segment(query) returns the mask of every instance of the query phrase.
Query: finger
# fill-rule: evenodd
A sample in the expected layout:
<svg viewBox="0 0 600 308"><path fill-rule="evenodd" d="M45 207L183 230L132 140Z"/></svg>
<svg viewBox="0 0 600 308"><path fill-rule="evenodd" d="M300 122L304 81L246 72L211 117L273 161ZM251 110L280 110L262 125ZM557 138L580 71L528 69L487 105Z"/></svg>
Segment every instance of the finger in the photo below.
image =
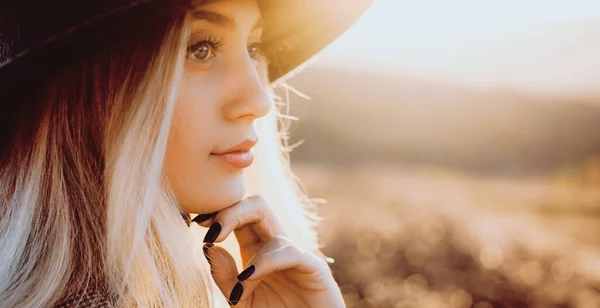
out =
<svg viewBox="0 0 600 308"><path fill-rule="evenodd" d="M238 272L236 264L230 253L225 249L210 243L204 244L204 253L210 265L213 278L221 291L231 304L236 304L244 291L244 287L238 280ZM277 237L264 244L262 251L266 251L273 250L291 243L291 240L283 237Z"/></svg>
<svg viewBox="0 0 600 308"><path fill-rule="evenodd" d="M287 244L287 245L262 253L257 254L251 261L250 265L248 266L237 276L238 280L243 281L243 293L239 301L244 301L249 299L256 288L267 278L278 272L288 271L286 277L305 289L317 292L325 290L335 284L328 266L325 261L321 259L309 251L304 250L293 244Z"/></svg>
<svg viewBox="0 0 600 308"><path fill-rule="evenodd" d="M256 250L260 249L257 245L267 241L278 235L284 235L283 228L277 219L269 206L263 198L259 196L253 196L241 201L230 207L220 211L215 215L213 223L207 233L205 238L205 242L221 242L234 231L241 250L247 249L252 245ZM249 255L254 255L254 251Z"/></svg>
<svg viewBox="0 0 600 308"><path fill-rule="evenodd" d="M204 252L210 265L212 277L226 298L229 298L234 287L238 282L237 276L238 272L234 259L225 249L209 243L204 245Z"/></svg>
<svg viewBox="0 0 600 308"><path fill-rule="evenodd" d="M199 225L207 228L211 226L214 220L214 215L215 217L216 213L210 213L206 214L199 214L194 217L191 221L196 223Z"/></svg>
<svg viewBox="0 0 600 308"><path fill-rule="evenodd" d="M253 281L260 280L272 273L292 269L300 274L311 274L318 273L320 274L324 271L328 273L329 269L325 261L317 257L316 255L293 244L289 244L256 256L251 263L255 265L256 268L253 274L246 280Z"/></svg>
<svg viewBox="0 0 600 308"><path fill-rule="evenodd" d="M286 246L290 245L294 245L293 241L286 237L281 235L277 235L262 245L260 249L259 248L249 261L243 264L253 264L258 256L260 256L269 252L280 248Z"/></svg>

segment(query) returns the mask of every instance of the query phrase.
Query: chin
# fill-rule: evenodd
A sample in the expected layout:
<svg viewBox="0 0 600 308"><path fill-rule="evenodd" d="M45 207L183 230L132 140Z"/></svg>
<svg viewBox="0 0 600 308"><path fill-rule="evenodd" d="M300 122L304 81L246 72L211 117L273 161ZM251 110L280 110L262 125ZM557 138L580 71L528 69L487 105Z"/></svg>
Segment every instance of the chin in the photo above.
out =
<svg viewBox="0 0 600 308"><path fill-rule="evenodd" d="M241 178L227 183L212 183L212 185L205 185L206 189L198 192L197 196L190 196L192 200L188 200L183 207L189 213L205 214L217 212L234 204L242 200L245 194L245 187L243 179ZM216 184L222 184L220 185L214 185Z"/></svg>

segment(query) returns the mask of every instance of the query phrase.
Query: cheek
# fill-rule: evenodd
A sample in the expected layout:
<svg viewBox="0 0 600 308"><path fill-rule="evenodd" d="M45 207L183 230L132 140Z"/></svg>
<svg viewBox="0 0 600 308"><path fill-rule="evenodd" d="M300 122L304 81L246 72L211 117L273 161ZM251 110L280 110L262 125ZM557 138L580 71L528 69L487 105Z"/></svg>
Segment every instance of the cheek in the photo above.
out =
<svg viewBox="0 0 600 308"><path fill-rule="evenodd" d="M187 93L183 93L178 100L174 110L169 143L176 149L193 154L204 151L209 151L212 146L212 140L214 125L216 121L216 107L211 96L195 96L191 90Z"/></svg>
<svg viewBox="0 0 600 308"><path fill-rule="evenodd" d="M177 199L188 213L205 213L215 211L233 203L243 196L244 190L243 181L239 175L226 172L216 164L210 154L219 140L220 126L224 125L224 121L220 112L219 95L218 88L212 87L209 81L191 77L186 75L183 82L174 111L164 165L165 173Z"/></svg>
<svg viewBox="0 0 600 308"><path fill-rule="evenodd" d="M206 157L210 152L213 145L213 132L217 119L218 107L216 103L217 99L215 91L200 78L194 78L194 74L186 74L183 79L174 111L173 116L167 151L171 158L181 160L185 165L192 166L189 164L198 163L201 157ZM196 158L190 161L191 156Z"/></svg>
<svg viewBox="0 0 600 308"><path fill-rule="evenodd" d="M202 185L200 177L207 168L208 160L213 144L212 138L215 121L215 100L209 89L203 88L200 81L195 88L191 79L186 76L183 81L174 111L165 159L165 171L171 185L179 201L187 204L193 199L193 191Z"/></svg>

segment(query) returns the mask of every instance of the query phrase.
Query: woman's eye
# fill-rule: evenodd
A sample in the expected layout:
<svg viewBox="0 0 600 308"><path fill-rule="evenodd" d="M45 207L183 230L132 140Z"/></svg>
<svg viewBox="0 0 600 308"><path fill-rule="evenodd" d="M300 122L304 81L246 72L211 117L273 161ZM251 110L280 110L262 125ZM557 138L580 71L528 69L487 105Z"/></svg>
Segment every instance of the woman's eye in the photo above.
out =
<svg viewBox="0 0 600 308"><path fill-rule="evenodd" d="M251 44L248 48L248 53L250 57L254 59L258 59L262 54L261 45L260 43L253 43L255 44Z"/></svg>
<svg viewBox="0 0 600 308"><path fill-rule="evenodd" d="M188 48L188 57L192 59L205 62L211 60L216 56L219 49L221 45L220 41L212 41L207 39L199 42L192 45ZM253 59L258 59L262 56L261 43L255 43L248 46L247 49L248 55Z"/></svg>
<svg viewBox="0 0 600 308"><path fill-rule="evenodd" d="M196 60L204 61L208 61L216 56L216 52L217 46L209 41L202 41L191 46L188 51L190 57Z"/></svg>

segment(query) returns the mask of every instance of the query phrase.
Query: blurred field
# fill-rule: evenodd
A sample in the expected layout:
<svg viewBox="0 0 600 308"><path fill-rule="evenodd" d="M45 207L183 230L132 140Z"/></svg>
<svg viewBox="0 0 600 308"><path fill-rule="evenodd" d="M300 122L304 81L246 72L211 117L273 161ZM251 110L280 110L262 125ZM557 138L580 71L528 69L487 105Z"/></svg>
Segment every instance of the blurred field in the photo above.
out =
<svg viewBox="0 0 600 308"><path fill-rule="evenodd" d="M600 200L600 189L590 186L586 188L559 181L522 179L501 180L472 177L452 171L382 165L367 165L357 168L339 169L311 164L295 165L298 174L306 183L311 195L327 199L327 203L321 205L321 214L325 219L320 228L326 254L335 259L333 270L343 290L349 307L472 307L600 307L600 245L598 205Z"/></svg>
<svg viewBox="0 0 600 308"><path fill-rule="evenodd" d="M293 168L303 181L310 196L327 200L319 209L325 219L320 228L325 253L336 260L332 267L349 307L600 307L600 154L600 105L591 97L534 97L504 90L483 91L419 80L359 73L311 70L293 79L291 85L310 97L311 101L293 98L291 114L301 119L292 126L292 139L306 141L292 153Z"/></svg>

